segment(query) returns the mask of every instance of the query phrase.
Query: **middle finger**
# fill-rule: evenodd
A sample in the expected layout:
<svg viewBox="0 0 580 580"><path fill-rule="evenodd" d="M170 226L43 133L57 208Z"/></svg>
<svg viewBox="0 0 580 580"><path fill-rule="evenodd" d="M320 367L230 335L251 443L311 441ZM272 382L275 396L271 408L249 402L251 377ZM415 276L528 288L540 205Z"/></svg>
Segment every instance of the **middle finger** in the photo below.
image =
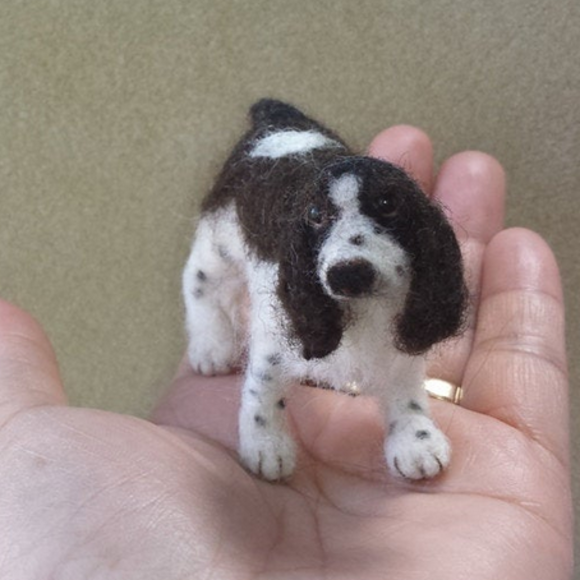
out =
<svg viewBox="0 0 580 580"><path fill-rule="evenodd" d="M493 157L479 152L469 151L454 155L442 166L436 181L433 197L441 203L456 233L463 255L466 280L470 297L470 304L464 333L458 338L436 347L430 357L428 372L429 376L440 378L458 385L462 382L464 369L472 347L474 328L478 307L482 264L485 248L495 234L503 229L505 209L505 175L502 167Z"/></svg>

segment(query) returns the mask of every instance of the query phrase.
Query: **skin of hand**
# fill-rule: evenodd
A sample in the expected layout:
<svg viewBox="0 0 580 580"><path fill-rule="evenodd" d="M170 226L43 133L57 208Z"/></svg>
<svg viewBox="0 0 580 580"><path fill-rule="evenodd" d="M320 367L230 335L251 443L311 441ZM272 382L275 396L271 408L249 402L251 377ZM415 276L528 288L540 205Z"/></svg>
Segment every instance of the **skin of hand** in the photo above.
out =
<svg viewBox="0 0 580 580"><path fill-rule="evenodd" d="M0 301L0 579L56 579L203 579L385 579L556 580L570 578L572 566L572 515L569 474L567 374L565 357L563 300L557 265L549 248L538 235L523 229L503 230L505 173L496 161L483 153L463 152L448 159L434 178L431 142L422 131L399 125L376 136L369 153L403 165L449 212L462 247L473 300L469 328L461 338L437 348L430 359L430 374L462 385L465 393L461 406L433 400L435 419L453 443L452 465L441 477L413 484L387 475L382 452L383 427L372 401L298 386L287 407L302 448L297 475L286 485L259 481L240 467L235 456L240 377L206 378L193 375L184 364L149 421L99 410L67 407L52 347L37 322L13 305Z"/></svg>

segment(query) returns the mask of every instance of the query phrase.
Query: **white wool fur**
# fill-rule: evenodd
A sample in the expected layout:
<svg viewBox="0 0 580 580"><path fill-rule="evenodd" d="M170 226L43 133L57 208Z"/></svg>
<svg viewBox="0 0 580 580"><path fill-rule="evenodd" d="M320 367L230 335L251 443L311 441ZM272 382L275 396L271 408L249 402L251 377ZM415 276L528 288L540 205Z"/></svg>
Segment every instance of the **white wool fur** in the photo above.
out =
<svg viewBox="0 0 580 580"><path fill-rule="evenodd" d="M355 176L346 174L331 184L330 195L340 213L320 248L318 266L320 280L328 293L333 295L326 282L326 271L338 263L358 258L370 262L377 273L376 289L372 294L349 301L353 321L345 328L339 348L324 358L305 360L298 345L288 339L286 313L277 295L278 265L259 261L245 245L233 205L202 217L183 277L183 287L189 340L188 355L194 370L206 374L227 373L239 363L243 352L247 352L239 425L241 459L250 470L269 480L289 478L296 466L296 447L287 424L283 401L291 386L303 378L327 384L339 390L354 380L361 392L374 396L381 406L390 435L385 442L385 456L390 469L395 475L416 479L437 475L450 461L449 442L429 417L427 398L423 387L425 358L407 355L394 348L392 332L394 319L403 307L410 280L408 255L394 240L375 231L373 221L361 213L358 200L359 182ZM300 141L286 140L278 133L260 141L253 151L269 152L269 156L276 156ZM317 141L304 138L306 132L284 132L301 134L302 151ZM245 292L249 294L249 320L245 320ZM362 236L366 243L358 245L352 243L353 236Z"/></svg>
<svg viewBox="0 0 580 580"><path fill-rule="evenodd" d="M286 130L268 134L257 141L249 154L250 157L264 157L275 159L290 155L304 154L319 148L333 146L340 146L337 142L316 131L308 131Z"/></svg>
<svg viewBox="0 0 580 580"><path fill-rule="evenodd" d="M230 210L220 211L200 220L192 249L183 274L183 296L186 309L186 328L189 339L188 348L188 355L195 371L207 375L227 373L240 358L243 344L244 328L243 310L245 287L245 275L242 267L245 255L241 234L234 212ZM198 272L202 272L205 279L201 280Z"/></svg>
<svg viewBox="0 0 580 580"><path fill-rule="evenodd" d="M389 299L386 303L396 313L402 308L409 282L406 272L409 264L407 255L400 246L385 235L377 235L374 231L375 223L360 211L358 196L360 185L356 177L349 173L336 180L330 189L330 196L336 206L340 208L340 217L333 226L319 253L319 262L321 273L321 281L328 294L332 295L332 291L328 286L325 275L331 267L339 263L362 258L374 265L379 278L373 295L383 295L388 291ZM349 240L360 235L366 242L361 246L353 245ZM374 307L378 300L370 298L369 307ZM404 274L397 274L397 268L402 269Z"/></svg>

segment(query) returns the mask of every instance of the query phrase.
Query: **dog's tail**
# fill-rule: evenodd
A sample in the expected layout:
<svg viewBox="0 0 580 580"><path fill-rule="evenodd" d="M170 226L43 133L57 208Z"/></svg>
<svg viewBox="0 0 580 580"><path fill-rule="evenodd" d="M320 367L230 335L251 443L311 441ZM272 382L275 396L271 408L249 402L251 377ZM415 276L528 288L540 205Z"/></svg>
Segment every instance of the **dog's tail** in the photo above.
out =
<svg viewBox="0 0 580 580"><path fill-rule="evenodd" d="M299 110L291 105L278 100L265 98L256 102L250 109L250 116L253 126L257 128L266 126L278 128L293 128L297 127L304 128L306 124L311 127L317 125L317 123L305 115Z"/></svg>
<svg viewBox="0 0 580 580"><path fill-rule="evenodd" d="M249 112L252 125L252 131L271 130L279 130L318 131L342 145L346 151L349 151L348 147L338 135L320 123L307 116L295 107L289 104L278 100L267 98L263 98L252 105Z"/></svg>

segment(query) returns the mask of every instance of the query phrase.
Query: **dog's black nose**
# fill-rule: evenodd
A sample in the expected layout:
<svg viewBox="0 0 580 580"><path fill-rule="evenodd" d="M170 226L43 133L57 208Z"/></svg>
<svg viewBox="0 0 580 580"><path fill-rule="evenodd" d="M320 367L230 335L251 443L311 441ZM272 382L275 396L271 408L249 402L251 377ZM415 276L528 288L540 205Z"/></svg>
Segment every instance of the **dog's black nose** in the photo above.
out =
<svg viewBox="0 0 580 580"><path fill-rule="evenodd" d="M371 293L376 276L376 272L371 263L365 260L358 259L356 260L341 262L331 267L327 273L327 283L334 295L347 297L359 297Z"/></svg>

